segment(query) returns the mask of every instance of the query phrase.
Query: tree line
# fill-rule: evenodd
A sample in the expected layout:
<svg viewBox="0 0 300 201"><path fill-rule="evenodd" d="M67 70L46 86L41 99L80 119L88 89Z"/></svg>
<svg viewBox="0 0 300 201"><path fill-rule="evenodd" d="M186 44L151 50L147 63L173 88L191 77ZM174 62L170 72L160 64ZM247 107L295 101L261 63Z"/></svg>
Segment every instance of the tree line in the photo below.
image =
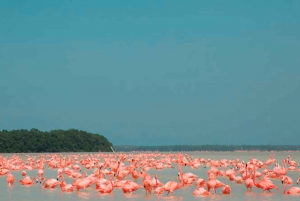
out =
<svg viewBox="0 0 300 201"><path fill-rule="evenodd" d="M109 142L104 136L74 129L64 130L52 130L48 132L43 132L37 129L25 130L27 129L20 129L18 130L13 130L9 131L5 130L0 131L0 153L30 153L53 152L99 152L97 151L106 152L111 152L112 143Z"/></svg>
<svg viewBox="0 0 300 201"><path fill-rule="evenodd" d="M166 152L173 151L299 151L300 145L174 145L170 146L114 146L115 151L119 152L121 151L125 152L130 151L168 151Z"/></svg>

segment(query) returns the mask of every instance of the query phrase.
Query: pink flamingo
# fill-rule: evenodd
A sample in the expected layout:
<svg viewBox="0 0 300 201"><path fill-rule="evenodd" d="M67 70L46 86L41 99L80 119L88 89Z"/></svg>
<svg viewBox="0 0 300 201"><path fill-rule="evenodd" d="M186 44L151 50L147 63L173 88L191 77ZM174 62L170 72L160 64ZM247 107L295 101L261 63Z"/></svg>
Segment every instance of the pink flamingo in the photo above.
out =
<svg viewBox="0 0 300 201"><path fill-rule="evenodd" d="M202 195L204 196L211 195L211 193L202 187L205 185L205 180L203 179L199 179L197 180L198 188L194 190L193 195Z"/></svg>
<svg viewBox="0 0 300 201"><path fill-rule="evenodd" d="M22 185L32 185L34 180L36 183L38 181L36 177L32 178L34 179L32 181L29 176L26 176L25 178L19 181Z"/></svg>
<svg viewBox="0 0 300 201"><path fill-rule="evenodd" d="M293 184L293 181L291 177L287 176L280 176L280 178L284 183Z"/></svg>
<svg viewBox="0 0 300 201"><path fill-rule="evenodd" d="M289 166L294 166L298 163L296 161L292 161L292 159L291 155L289 155L287 161L285 161L289 164L291 165Z"/></svg>
<svg viewBox="0 0 300 201"><path fill-rule="evenodd" d="M184 173L182 176L184 185L192 185L192 184L196 179L197 176L191 173ZM179 175L181 173L178 173L178 177Z"/></svg>
<svg viewBox="0 0 300 201"><path fill-rule="evenodd" d="M162 188L163 184L164 183L159 182L157 174L155 174L155 184L154 186L152 182L152 186L154 189L154 193L157 194L162 194L163 192Z"/></svg>
<svg viewBox="0 0 300 201"><path fill-rule="evenodd" d="M4 168L1 168L0 171L0 175L4 175L9 173L9 170Z"/></svg>
<svg viewBox="0 0 300 201"><path fill-rule="evenodd" d="M147 174L145 171L143 178L143 181L142 181L144 189L147 191L145 192L151 194L152 190L151 181L151 179L145 179L145 178Z"/></svg>
<svg viewBox="0 0 300 201"><path fill-rule="evenodd" d="M266 162L265 160L265 165L269 165L277 160L273 158L274 156L274 154L270 154L269 157L269 158Z"/></svg>
<svg viewBox="0 0 300 201"><path fill-rule="evenodd" d="M139 189L139 188L143 188L141 186L134 182L130 180L127 180L126 182L122 187L123 192L126 193L131 193Z"/></svg>
<svg viewBox="0 0 300 201"><path fill-rule="evenodd" d="M113 183L114 187L123 187L123 185L129 180L115 180Z"/></svg>
<svg viewBox="0 0 300 201"><path fill-rule="evenodd" d="M163 183L158 180L158 176L159 175L155 174L154 178L151 179L151 184L152 188L155 188L159 186L163 186Z"/></svg>
<svg viewBox="0 0 300 201"><path fill-rule="evenodd" d="M254 171L253 180L254 184L257 188L261 188L263 191L267 190L269 191L274 188L278 190L279 190L277 186L273 184L271 180L266 176L261 180L260 181L256 183L255 178L255 165L254 167Z"/></svg>
<svg viewBox="0 0 300 201"><path fill-rule="evenodd" d="M74 187L70 184L66 184L64 180L64 177L61 173L57 178L58 181L58 178L62 178L62 181L60 183L60 187L62 192L72 192L74 191Z"/></svg>
<svg viewBox="0 0 300 201"><path fill-rule="evenodd" d="M94 183L95 183L95 179L90 176L87 177L82 179L81 179L76 182L76 184L74 184L74 181L72 185L77 187L76 188L77 193L80 189L84 189L84 191Z"/></svg>
<svg viewBox="0 0 300 201"><path fill-rule="evenodd" d="M57 186L62 182L58 182L57 179L51 179L45 180L43 177L44 182L42 183L42 187L45 188L56 188L56 186Z"/></svg>
<svg viewBox="0 0 300 201"><path fill-rule="evenodd" d="M23 170L21 173L22 176L26 176L26 171Z"/></svg>
<svg viewBox="0 0 300 201"><path fill-rule="evenodd" d="M282 180L282 184L285 182L285 187L284 188L283 193L286 194L300 195L300 188L298 187L292 187L287 191L286 192L287 185L289 185L287 181L286 182L284 181L285 180L287 180L287 178L284 178L286 179Z"/></svg>
<svg viewBox="0 0 300 201"><path fill-rule="evenodd" d="M140 174L134 169L133 168L132 175L133 179L136 181L140 176Z"/></svg>
<svg viewBox="0 0 300 201"><path fill-rule="evenodd" d="M178 163L178 168L180 173L179 177L180 175L180 183L178 183L174 181L169 181L165 184L162 186L161 190L169 192L166 194L169 195L169 193L173 193L176 190L183 186L183 180L182 175L183 175L181 170L180 163L179 161Z"/></svg>
<svg viewBox="0 0 300 201"><path fill-rule="evenodd" d="M13 175L9 173L8 175L7 173L7 180L6 178L8 185L13 185L15 180L15 179L14 175Z"/></svg>
<svg viewBox="0 0 300 201"><path fill-rule="evenodd" d="M207 182L207 188L209 192L211 188L212 190L213 188L215 195L216 193L217 188L219 188L223 186L225 186L225 184L220 181L216 179L214 174L210 174L209 176L209 180Z"/></svg>
<svg viewBox="0 0 300 201"><path fill-rule="evenodd" d="M222 189L222 193L225 194L230 194L231 192L231 187L229 185L225 185Z"/></svg>
<svg viewBox="0 0 300 201"><path fill-rule="evenodd" d="M38 172L39 177L42 177L44 173L44 170L43 169L39 169Z"/></svg>
<svg viewBox="0 0 300 201"><path fill-rule="evenodd" d="M246 172L245 181L245 185L248 192L249 188L252 192L252 188L254 184L252 179L250 178L252 177L248 177L248 165L246 162Z"/></svg>
<svg viewBox="0 0 300 201"><path fill-rule="evenodd" d="M104 194L105 193L109 194L110 193L113 191L114 187L113 183L112 182L113 174L110 179L110 183L108 184L102 184L97 188L97 192L98 190L99 192Z"/></svg>

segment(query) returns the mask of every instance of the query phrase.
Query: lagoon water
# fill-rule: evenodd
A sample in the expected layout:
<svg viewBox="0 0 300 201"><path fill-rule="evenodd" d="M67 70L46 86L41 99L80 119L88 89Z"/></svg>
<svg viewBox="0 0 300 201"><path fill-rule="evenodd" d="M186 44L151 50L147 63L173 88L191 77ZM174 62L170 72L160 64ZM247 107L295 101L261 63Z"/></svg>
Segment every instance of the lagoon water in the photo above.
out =
<svg viewBox="0 0 300 201"><path fill-rule="evenodd" d="M6 180L6 176L0 176L0 192L1 196L0 200L41 201L39 200L48 201L63 201L70 200L74 201L79 200L88 200L92 201L97 200L157 200L212 200L216 201L221 200L240 201L244 200L271 201L285 201L299 200L300 196L283 195L283 190L284 186L279 179L272 179L273 183L278 186L279 191L272 189L271 192L264 192L254 186L252 192L247 192L244 184L237 184L231 181L226 177L218 177L216 178L226 184L230 185L232 190L230 195L223 195L220 188L217 190L217 194L206 197L198 197L193 195L193 192L196 188L196 186L183 187L175 191L173 195L167 196L165 191L164 195L146 195L145 190L144 189L140 189L131 194L123 194L122 189L116 187L111 195L100 195L95 189L95 185L89 188L85 192L81 190L78 194L75 189L73 193L67 193L61 192L59 186L55 189L43 189L40 184L34 184L31 186L22 186L19 182L22 177L20 171L11 171L15 178L15 184L11 186L8 186ZM270 152L185 152L185 154L189 154L190 156L216 160L225 158L231 160L238 158L242 161L249 161L249 158L256 158L265 162L268 159ZM157 170L151 169L148 173L152 176L157 173L160 181L164 183L171 180L177 181L178 168L170 169ZM277 161L280 162L289 155L291 155L293 160L300 162L300 152L273 152ZM195 174L200 178L207 179L206 171L209 169L202 166L198 169L192 169L189 167L182 167L182 172L191 172ZM46 179L57 177L57 169L50 169L45 164L44 175ZM293 179L294 184L287 187L288 190L291 186L296 186L296 180L300 177L300 173L297 171L288 171L287 175ZM37 176L37 170L26 170L27 174L32 178ZM66 183L71 183L75 180L65 177ZM93 172L93 169L89 170L81 169L89 174ZM274 165L272 163L268 169L273 169ZM22 154L22 158L26 159L26 154ZM139 178L137 183L141 184L141 178ZM11 154L1 154L5 157ZM94 153L80 153L83 154L96 154ZM39 155L37 154L27 154L30 155ZM70 153L61 153L65 155ZM131 175L129 179L132 179Z"/></svg>

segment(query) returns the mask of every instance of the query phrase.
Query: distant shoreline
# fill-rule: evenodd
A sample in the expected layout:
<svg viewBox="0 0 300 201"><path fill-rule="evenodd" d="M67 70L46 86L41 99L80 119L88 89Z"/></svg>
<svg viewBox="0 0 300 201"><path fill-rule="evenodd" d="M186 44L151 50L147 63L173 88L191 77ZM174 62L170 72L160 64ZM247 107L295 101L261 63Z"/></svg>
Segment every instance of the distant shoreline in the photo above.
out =
<svg viewBox="0 0 300 201"><path fill-rule="evenodd" d="M298 152L300 148L300 145L182 145L160 146L131 146L125 145L123 146L114 146L115 151L118 152L144 151L161 151L166 152L187 151L212 152L220 151L231 152L250 152L279 151Z"/></svg>

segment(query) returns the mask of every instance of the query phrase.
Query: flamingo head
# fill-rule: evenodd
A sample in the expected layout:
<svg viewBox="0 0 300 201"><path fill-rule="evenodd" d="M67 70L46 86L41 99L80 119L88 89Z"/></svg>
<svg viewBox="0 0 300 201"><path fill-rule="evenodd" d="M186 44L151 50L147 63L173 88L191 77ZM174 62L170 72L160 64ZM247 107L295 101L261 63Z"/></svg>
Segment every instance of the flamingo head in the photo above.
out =
<svg viewBox="0 0 300 201"><path fill-rule="evenodd" d="M61 175L60 173L57 177L57 182L58 180L58 179L63 177L62 173Z"/></svg>
<svg viewBox="0 0 300 201"><path fill-rule="evenodd" d="M33 181L36 181L34 182L38 183L38 179L35 177L34 176Z"/></svg>

